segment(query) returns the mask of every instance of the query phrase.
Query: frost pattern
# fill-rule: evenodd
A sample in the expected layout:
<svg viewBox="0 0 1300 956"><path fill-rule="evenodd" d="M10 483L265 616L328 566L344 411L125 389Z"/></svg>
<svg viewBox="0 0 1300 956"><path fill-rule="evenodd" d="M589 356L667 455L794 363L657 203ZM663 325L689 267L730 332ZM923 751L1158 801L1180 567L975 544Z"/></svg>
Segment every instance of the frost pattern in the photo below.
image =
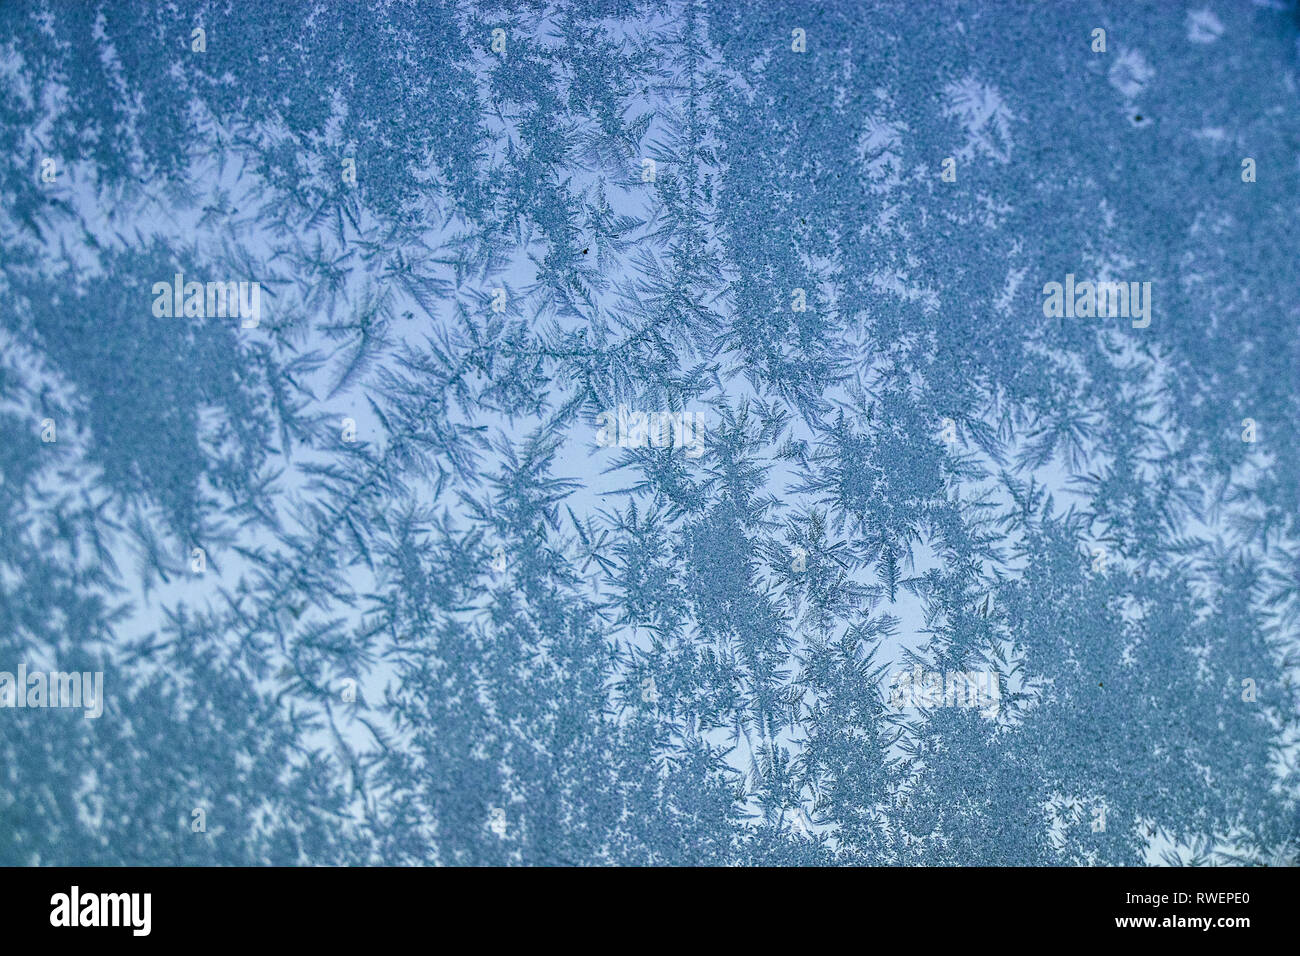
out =
<svg viewBox="0 0 1300 956"><path fill-rule="evenodd" d="M104 672L105 713L0 708L0 864L1115 864L1297 861L1297 650L1300 615L1300 311L1294 238L1297 49L1294 11L1221 3L1198 10L1048 4L1027 12L990 4L639 2L154 5L14 1L0 5L0 343L0 666ZM1070 274L1154 284L1154 321L1044 317L1041 288ZM154 314L153 285L190 280L260 282L262 319ZM916 672L994 674L999 707L898 706L889 681ZM701 455L651 433L689 412L706 422ZM1093 54L1088 37L1104 22L1113 52ZM1139 92L1152 123L1126 119Z"/></svg>

